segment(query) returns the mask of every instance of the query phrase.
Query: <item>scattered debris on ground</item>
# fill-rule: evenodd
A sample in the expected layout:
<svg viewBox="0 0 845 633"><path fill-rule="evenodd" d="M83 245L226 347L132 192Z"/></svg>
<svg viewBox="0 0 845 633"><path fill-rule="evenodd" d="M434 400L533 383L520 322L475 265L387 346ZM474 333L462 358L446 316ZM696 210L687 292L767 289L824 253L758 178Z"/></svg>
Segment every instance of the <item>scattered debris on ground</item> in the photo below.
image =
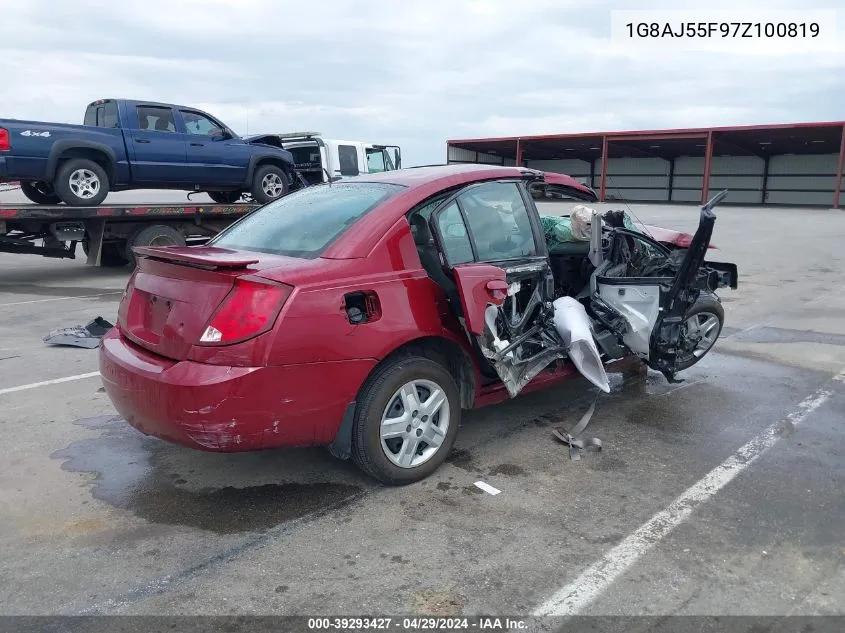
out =
<svg viewBox="0 0 845 633"><path fill-rule="evenodd" d="M43 338L44 342L50 345L63 346L73 346L91 349L98 347L102 338L114 325L99 316L84 326L80 325L55 329Z"/></svg>
<svg viewBox="0 0 845 633"><path fill-rule="evenodd" d="M555 438L561 442L569 446L570 460L581 460L581 451L591 449L599 452L602 448L602 443L600 439L594 437L587 439L577 439L577 436L584 432L594 413L598 394L587 411L573 428L567 431L555 429L552 431Z"/></svg>

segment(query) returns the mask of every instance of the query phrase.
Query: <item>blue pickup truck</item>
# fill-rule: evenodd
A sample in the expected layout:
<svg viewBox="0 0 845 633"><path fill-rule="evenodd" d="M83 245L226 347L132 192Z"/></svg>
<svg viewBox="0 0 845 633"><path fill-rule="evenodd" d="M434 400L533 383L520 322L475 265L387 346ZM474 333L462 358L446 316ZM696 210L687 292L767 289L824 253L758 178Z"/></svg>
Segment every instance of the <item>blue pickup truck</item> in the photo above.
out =
<svg viewBox="0 0 845 633"><path fill-rule="evenodd" d="M87 106L83 125L76 125L7 119L0 119L0 181L19 181L24 195L37 204L57 204L61 202L74 206L98 206L109 192L136 189L169 189L205 192L216 202L223 204L235 203L246 193L257 203L267 203L307 183L295 169L292 153L280 147L262 143L260 139L243 139L215 117L194 108L153 102L103 98Z"/></svg>

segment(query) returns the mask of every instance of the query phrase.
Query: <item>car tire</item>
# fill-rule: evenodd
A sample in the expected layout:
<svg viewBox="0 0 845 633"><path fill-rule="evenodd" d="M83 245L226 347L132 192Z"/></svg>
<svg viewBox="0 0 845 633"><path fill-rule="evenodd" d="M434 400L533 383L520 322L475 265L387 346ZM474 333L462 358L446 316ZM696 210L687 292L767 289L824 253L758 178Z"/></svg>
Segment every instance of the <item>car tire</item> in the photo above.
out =
<svg viewBox="0 0 845 633"><path fill-rule="evenodd" d="M136 259L132 250L134 247L149 246L186 246L186 240L183 234L170 226L162 224L155 224L138 229L130 236L126 243L124 255L133 269L136 263Z"/></svg>
<svg viewBox="0 0 845 633"><path fill-rule="evenodd" d="M458 388L452 376L443 365L427 358L407 354L387 361L376 369L362 388L357 401L352 434L352 458L354 463L367 474L387 485L405 485L419 481L431 475L445 460L454 444L461 418L461 402ZM390 429L382 424L391 420L397 426L404 428L404 435L383 440L382 434ZM403 389L413 390L417 396L417 415L406 409L408 400L400 394ZM424 412L426 407L436 404L431 400L437 389L446 398L430 419ZM396 462L403 457L402 448L406 442L414 442L407 447L417 446L413 453L404 453L411 462L402 467ZM431 452L431 446L420 439L429 436L438 438L440 445ZM431 427L440 428L441 432L433 431ZM442 432L444 421L447 428Z"/></svg>
<svg viewBox="0 0 845 633"><path fill-rule="evenodd" d="M208 191L207 194L213 201L219 204L235 204L241 197L243 192L237 191Z"/></svg>
<svg viewBox="0 0 845 633"><path fill-rule="evenodd" d="M275 165L260 165L254 172L252 184L250 192L254 200L261 204L265 204L282 197L287 194L289 187L288 177L282 168Z"/></svg>
<svg viewBox="0 0 845 633"><path fill-rule="evenodd" d="M42 182L20 182L21 191L25 197L36 204L51 205L55 205L61 203L61 198L54 192L50 186Z"/></svg>
<svg viewBox="0 0 845 633"><path fill-rule="evenodd" d="M701 360L712 348L721 333L724 322L724 309L718 298L710 293L702 293L697 300L684 315L684 327L688 328L692 319L696 320L699 328L716 328L708 331L709 335L706 340L701 340L702 348L697 346L690 351L684 344L685 351L676 364L678 371L682 371L691 367Z"/></svg>
<svg viewBox="0 0 845 633"><path fill-rule="evenodd" d="M109 192L110 185L107 173L100 165L89 159L70 159L61 164L58 170L53 185L56 193L62 201L71 206L97 206L104 201Z"/></svg>

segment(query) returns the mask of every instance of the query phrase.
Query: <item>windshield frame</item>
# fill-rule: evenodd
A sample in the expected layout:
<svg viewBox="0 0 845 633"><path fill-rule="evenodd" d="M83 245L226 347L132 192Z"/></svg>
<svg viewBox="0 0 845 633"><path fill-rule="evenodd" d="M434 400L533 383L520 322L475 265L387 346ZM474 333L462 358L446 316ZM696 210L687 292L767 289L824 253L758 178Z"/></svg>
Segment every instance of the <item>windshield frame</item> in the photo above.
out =
<svg viewBox="0 0 845 633"><path fill-rule="evenodd" d="M370 213L406 190L407 186L390 182L355 181L346 180L332 183L322 183L301 188L257 208L249 212L231 224L209 240L205 245L234 250L240 250L271 255L304 259L314 259L318 258L349 231L349 229ZM219 243L246 222L250 221L258 214L269 211L277 206L285 204L295 203L297 197L318 188L328 191L337 186L344 188L355 186L385 189L386 194L357 215L348 219L346 223L327 241L320 248L312 250L290 250L263 248L235 244L229 245Z"/></svg>

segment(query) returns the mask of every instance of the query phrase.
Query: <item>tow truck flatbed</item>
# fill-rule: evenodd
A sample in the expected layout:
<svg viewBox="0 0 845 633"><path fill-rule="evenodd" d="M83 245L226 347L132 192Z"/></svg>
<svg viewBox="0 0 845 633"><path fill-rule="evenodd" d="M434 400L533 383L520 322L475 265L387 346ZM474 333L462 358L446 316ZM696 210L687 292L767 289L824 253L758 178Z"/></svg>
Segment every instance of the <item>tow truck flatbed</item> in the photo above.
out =
<svg viewBox="0 0 845 633"><path fill-rule="evenodd" d="M47 257L76 259L76 244L81 243L89 265L100 266L120 266L135 262L132 248L137 246L166 245L184 245L188 240L209 239L235 221L259 207L257 203L243 202L228 204L209 202L169 202L165 203L138 203L110 204L88 207L10 203L0 203L0 252L39 255Z"/></svg>

